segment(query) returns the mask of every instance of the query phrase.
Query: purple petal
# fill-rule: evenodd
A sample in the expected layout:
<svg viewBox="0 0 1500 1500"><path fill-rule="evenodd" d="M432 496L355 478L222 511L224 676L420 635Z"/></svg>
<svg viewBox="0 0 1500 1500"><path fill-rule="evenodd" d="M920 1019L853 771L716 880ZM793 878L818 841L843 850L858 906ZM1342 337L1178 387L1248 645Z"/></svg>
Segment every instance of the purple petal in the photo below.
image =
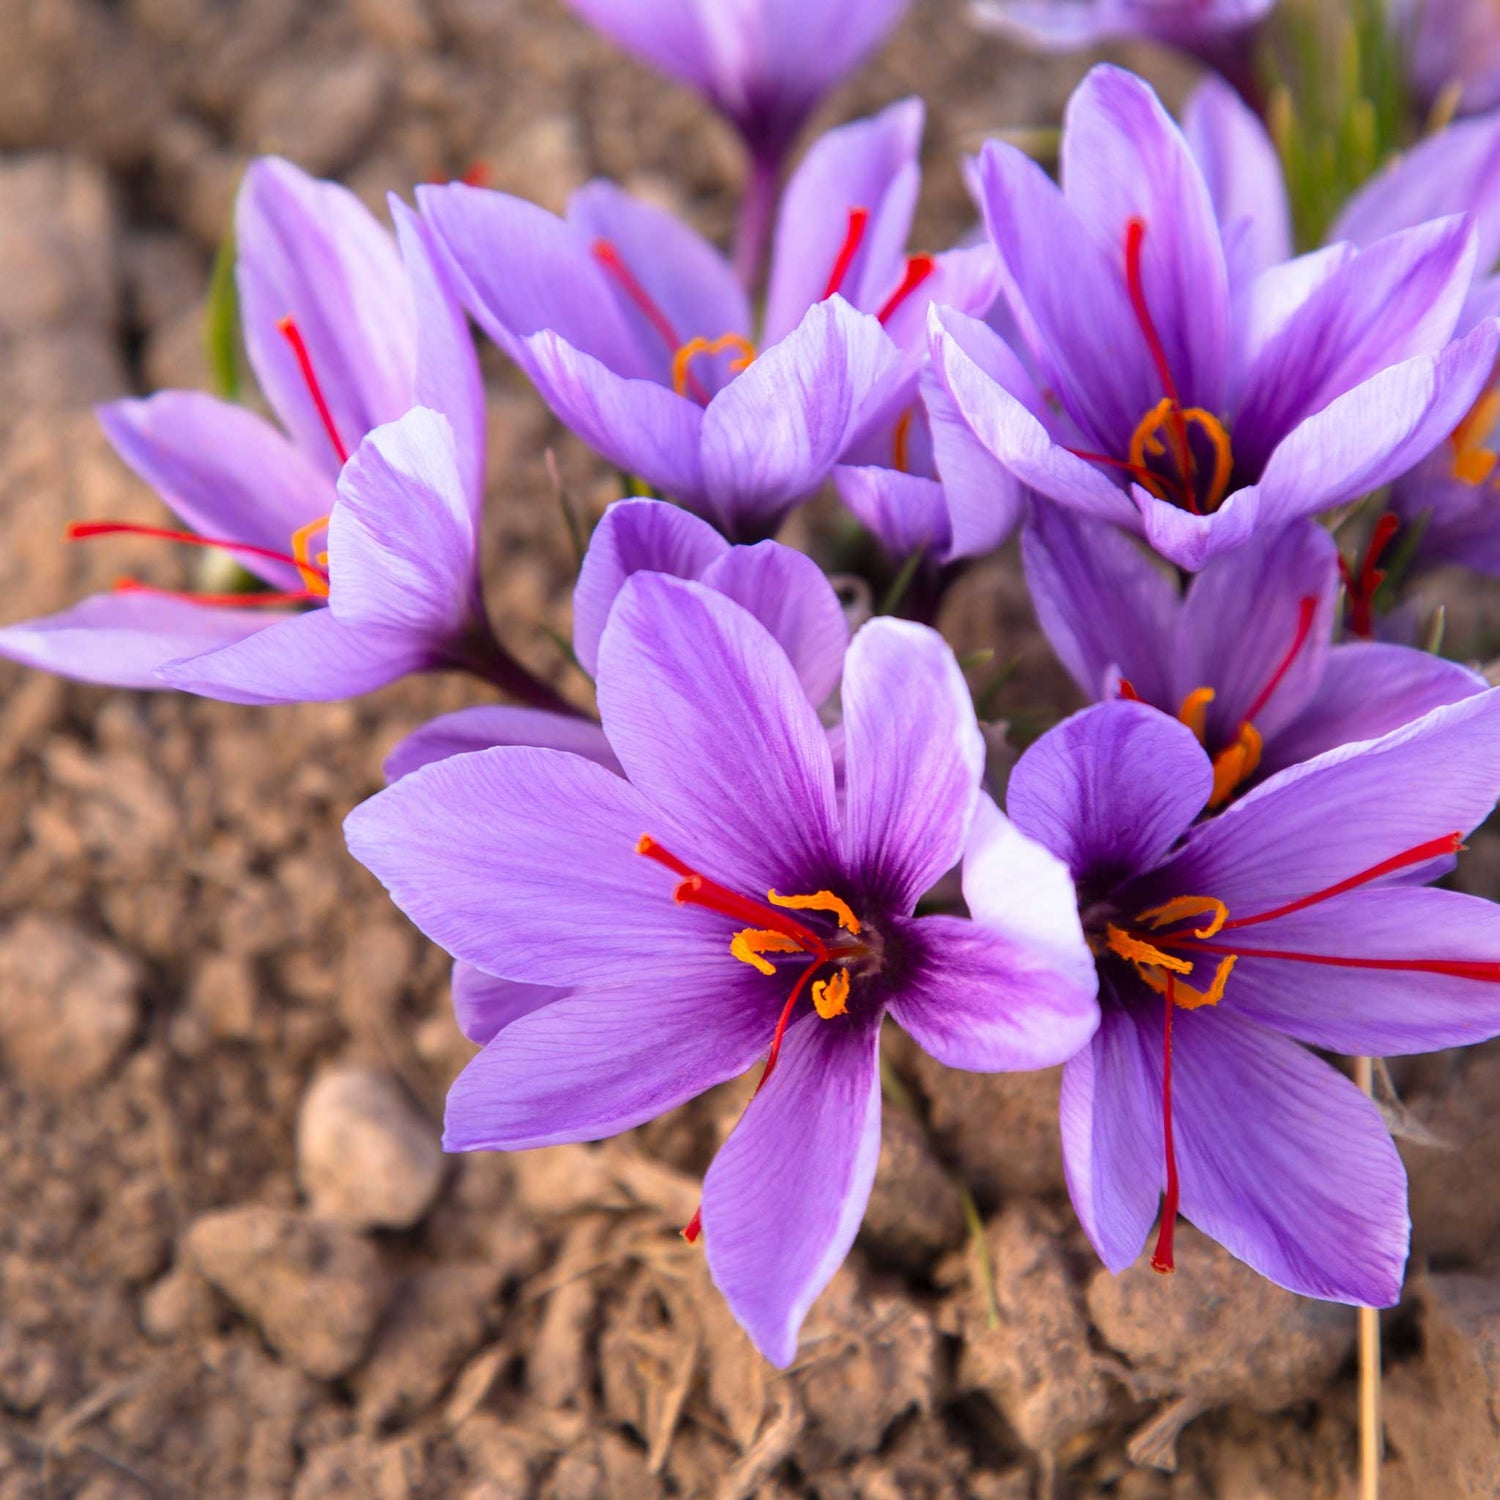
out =
<svg viewBox="0 0 1500 1500"><path fill-rule="evenodd" d="M286 619L284 615L266 615L262 610L209 607L150 593L124 591L93 596L62 612L0 628L0 656L78 680L118 687L149 689L164 686L158 671L166 664L215 650Z"/></svg>
<svg viewBox="0 0 1500 1500"><path fill-rule="evenodd" d="M617 762L600 725L582 717L514 705L484 705L460 710L434 719L402 740L386 759L383 768L387 782L395 782L426 765L458 755L503 745L551 748L582 756L620 775Z"/></svg>
<svg viewBox="0 0 1500 1500"><path fill-rule="evenodd" d="M1062 1077L1060 1120L1066 1180L1079 1221L1106 1267L1117 1274L1135 1261L1157 1214L1164 1172L1161 1053L1159 1034L1140 1025L1108 986L1101 995L1101 1021L1091 1043L1067 1063Z"/></svg>
<svg viewBox="0 0 1500 1500"><path fill-rule="evenodd" d="M329 524L330 607L336 620L353 628L383 627L425 642L436 655L475 625L478 612L477 535L459 467L452 429L443 415L417 406L399 420L372 431L346 465L339 482L339 497Z"/></svg>
<svg viewBox="0 0 1500 1500"><path fill-rule="evenodd" d="M810 309L796 330L764 352L709 404L703 419L702 459L704 483L721 526L733 532L775 525L785 511L823 483L849 446L882 416L894 415L903 384L903 363L900 352L874 318L858 312L837 296Z"/></svg>
<svg viewBox="0 0 1500 1500"><path fill-rule="evenodd" d="M812 146L783 192L777 223L765 321L765 341L774 344L797 327L810 307L823 298L849 231L849 211L860 207L870 216L859 248L837 289L854 305L872 313L880 309L866 298L883 297L900 276L920 175L917 165L925 113L920 99L895 103L877 115L824 133Z"/></svg>
<svg viewBox="0 0 1500 1500"><path fill-rule="evenodd" d="M1292 1041L1219 1008L1178 1012L1174 1020L1173 1104L1182 1211L1194 1224L1270 1281L1303 1295L1378 1307L1398 1302L1409 1238L1404 1169L1376 1106L1347 1079Z"/></svg>
<svg viewBox="0 0 1500 1500"><path fill-rule="evenodd" d="M639 571L659 572L686 579L699 579L707 566L729 550L729 544L709 524L675 506L648 499L624 499L609 506L591 536L573 595L573 647L579 663L592 675L597 672L597 649L615 599L627 578Z"/></svg>
<svg viewBox="0 0 1500 1500"><path fill-rule="evenodd" d="M692 0L654 0L648 5L636 0L565 0L572 10L611 40L663 72L708 93L713 88L714 72L698 5Z"/></svg>
<svg viewBox="0 0 1500 1500"><path fill-rule="evenodd" d="M985 243L972 246L963 246L932 257L932 271L883 319L883 326L898 346L925 363L927 317L932 307L951 308L966 315L983 319L995 304L1000 292L1001 274L997 255L992 246ZM872 311L882 311L905 275L904 263L900 275L881 291L868 299Z"/></svg>
<svg viewBox="0 0 1500 1500"><path fill-rule="evenodd" d="M661 330L618 285L614 290L621 314L632 329L635 344L645 355L650 376L671 387L676 350L696 338L716 339L730 332L744 337L751 332L751 316L745 293L728 262L716 249L674 215L635 198L605 180L595 180L570 197L566 220L584 243L608 242L675 333L675 345L669 348ZM729 365L736 351L696 357L691 366L694 375L712 394L732 376Z"/></svg>
<svg viewBox="0 0 1500 1500"><path fill-rule="evenodd" d="M469 1041L482 1045L489 1043L503 1029L521 1017L567 996L571 991L495 978L468 964L456 961L453 967L451 990L456 1019L460 1030Z"/></svg>
<svg viewBox="0 0 1500 1500"><path fill-rule="evenodd" d="M798 1331L807 1312L849 1251L862 1218L876 1170L880 1141L879 1024L876 1016L803 1019L787 1032L776 1074L752 1102L711 1165L704 1184L702 1223L710 1272L734 1314L763 1354L782 1369L796 1357Z"/></svg>
<svg viewBox="0 0 1500 1500"><path fill-rule="evenodd" d="M1471 1045L1500 1034L1500 904L1444 889L1389 887L1354 891L1288 916L1222 935L1221 941L1261 953L1292 953L1352 961L1346 965L1241 955L1229 980L1224 1006L1314 1046L1348 1054L1393 1055ZM1424 964L1473 966L1470 975L1395 966Z"/></svg>
<svg viewBox="0 0 1500 1500"><path fill-rule="evenodd" d="M748 1069L765 1049L777 1020L776 990L752 971L743 969L723 951L708 972L718 979L717 990L705 990L703 971L682 970L676 982L622 968L614 987L587 989L544 1005L506 1026L466 1067L450 1090L445 1113L444 1145L447 1150L515 1150L605 1138L647 1122Z"/></svg>
<svg viewBox="0 0 1500 1500"><path fill-rule="evenodd" d="M1485 679L1462 665L1412 648L1375 642L1355 642L1334 647L1328 652L1315 697L1265 748L1261 767L1263 775L1302 762L1347 743L1378 738L1444 704L1454 703L1486 689Z"/></svg>
<svg viewBox="0 0 1500 1500"><path fill-rule="evenodd" d="M1435 710L1377 740L1348 745L1278 773L1193 832L1184 850L1155 874L1152 885L1172 894L1210 895L1226 903L1233 919L1269 910L1330 887L1451 832L1467 833L1491 813L1500 781L1500 690L1491 690Z"/></svg>
<svg viewBox="0 0 1500 1500"><path fill-rule="evenodd" d="M1214 512L1199 516L1151 494L1139 484L1132 484L1131 497L1139 511L1141 528L1152 549L1185 570L1198 571L1212 560L1245 544L1263 518L1261 497L1256 489L1244 489L1230 494Z"/></svg>
<svg viewBox="0 0 1500 1500"><path fill-rule="evenodd" d="M1208 799L1212 782L1212 765L1188 728L1145 704L1118 700L1081 711L1045 734L1024 753L1009 777L1007 810L1018 828L1063 860L1075 877L1119 878L1152 865L1183 835Z"/></svg>
<svg viewBox="0 0 1500 1500"><path fill-rule="evenodd" d="M839 685L849 644L849 624L834 589L818 565L804 554L769 540L752 546L733 547L704 568L700 581L750 611L782 646L813 705L822 705Z"/></svg>
<svg viewBox="0 0 1500 1500"><path fill-rule="evenodd" d="M1265 268L1243 288L1237 288L1235 365L1231 372L1230 406L1237 406L1242 399L1245 383L1262 349L1278 334L1324 282L1350 263L1357 251L1348 244L1333 244Z"/></svg>
<svg viewBox="0 0 1500 1500"><path fill-rule="evenodd" d="M1026 581L1043 633L1081 691L1096 701L1108 696L1117 676L1125 677L1143 701L1174 714L1179 703L1170 676L1179 600L1176 584L1149 553L1121 532L1076 518L1063 508L1039 501L1021 540Z"/></svg>
<svg viewBox="0 0 1500 1500"><path fill-rule="evenodd" d="M1228 280L1218 226L1208 187L1183 135L1146 82L1120 69L1100 64L1093 69L1068 101L1062 136L1060 175L1066 198L1101 254L1123 268L1128 225L1134 220L1145 225L1140 262L1143 293L1183 404L1218 411L1225 405L1229 326ZM1162 378L1155 375L1152 395L1138 404L1131 426L1162 397ZM1143 330L1137 325L1134 342L1143 343ZM1049 247L1061 262L1060 246Z"/></svg>
<svg viewBox="0 0 1500 1500"><path fill-rule="evenodd" d="M163 666L159 680L178 689L229 702L264 704L344 700L377 689L409 673L436 665L430 649L406 632L343 624L325 607L287 618L283 617L239 641L201 655Z"/></svg>
<svg viewBox="0 0 1500 1500"><path fill-rule="evenodd" d="M944 487L940 481L890 468L844 465L834 470L834 478L841 500L863 525L874 534L891 558L903 559L918 553L935 561L948 560L951 533Z"/></svg>
<svg viewBox="0 0 1500 1500"><path fill-rule="evenodd" d="M1319 692L1333 629L1339 586L1338 551L1327 531L1306 521L1273 533L1256 535L1234 553L1209 564L1194 580L1179 616L1173 661L1173 685L1167 709L1173 712L1194 689L1207 686L1215 692L1207 713L1207 743L1216 747L1232 743L1241 724L1251 719L1264 740L1276 736ZM1312 612L1304 627L1303 601L1311 601Z"/></svg>
<svg viewBox="0 0 1500 1500"><path fill-rule="evenodd" d="M1265 126L1231 85L1211 74L1193 91L1183 110L1183 133L1204 177L1221 231L1231 287L1241 284L1266 269L1290 258L1293 248L1290 208L1279 158Z"/></svg>
<svg viewBox="0 0 1500 1500"><path fill-rule="evenodd" d="M334 485L270 424L252 412L203 394L167 391L147 399L116 402L98 409L99 422L117 453L195 532L289 554L293 532L332 509ZM275 588L292 589L302 586L296 567L240 552L236 559Z"/></svg>
<svg viewBox="0 0 1500 1500"><path fill-rule="evenodd" d="M343 462L327 431L293 350L277 325L285 317L294 318L344 451L351 453L368 431L401 415L413 402L418 335L415 303L394 240L352 193L338 184L313 179L285 160L265 157L249 166L236 205L237 278L246 350L261 389L302 451L333 476Z"/></svg>
<svg viewBox="0 0 1500 1500"><path fill-rule="evenodd" d="M833 770L826 736L789 660L764 626L739 605L701 585L641 572L626 582L614 607L599 649L598 698L605 731L628 776L650 802L653 816L671 825L665 831L648 822L637 829L666 843L680 829L686 847L671 850L705 875L755 898L770 888L802 892L811 871L824 880L838 858Z"/></svg>
<svg viewBox="0 0 1500 1500"><path fill-rule="evenodd" d="M984 749L966 682L947 642L928 627L881 617L863 626L851 644L845 665L842 698L845 751L844 850L849 868L858 871L873 900L885 909L911 912L919 898L961 858L984 765Z"/></svg>
<svg viewBox="0 0 1500 1500"><path fill-rule="evenodd" d="M504 746L428 764L353 810L344 826L350 849L386 886L399 906L421 929L456 957L498 976L558 987L587 986L603 991L629 982L678 985L687 976L723 971L729 934L725 919L673 902L674 877L634 851L647 829L671 837L662 815L621 777L581 757L548 749Z"/></svg>

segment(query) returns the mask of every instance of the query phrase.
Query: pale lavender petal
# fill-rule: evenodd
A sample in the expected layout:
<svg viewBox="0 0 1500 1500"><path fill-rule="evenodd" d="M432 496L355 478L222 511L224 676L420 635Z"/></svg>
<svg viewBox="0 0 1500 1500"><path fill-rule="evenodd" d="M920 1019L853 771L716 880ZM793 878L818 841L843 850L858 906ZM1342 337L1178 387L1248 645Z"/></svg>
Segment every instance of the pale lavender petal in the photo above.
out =
<svg viewBox="0 0 1500 1500"><path fill-rule="evenodd" d="M639 0L566 0L571 9L611 40L663 72L708 93L713 87L714 71L696 0L655 0L645 5Z"/></svg>
<svg viewBox="0 0 1500 1500"><path fill-rule="evenodd" d="M164 687L158 670L166 664L212 651L277 623L286 617L254 608L241 609L210 607L147 592L123 591L93 596L64 611L0 628L0 656L74 679L118 687L147 689Z"/></svg>
<svg viewBox="0 0 1500 1500"><path fill-rule="evenodd" d="M730 532L774 525L788 509L825 481L846 449L881 416L893 415L904 383L901 353L873 317L857 312L839 297L812 307L794 332L767 350L711 402L703 418L702 456L703 482L717 519Z"/></svg>
<svg viewBox="0 0 1500 1500"><path fill-rule="evenodd" d="M838 861L833 769L826 736L789 659L763 625L739 605L699 584L638 572L621 590L599 648L598 698L605 731L630 780L653 803L652 812L672 825L665 833L650 824L640 828L667 846L673 830L681 830L688 847L671 850L707 876L757 899L767 890L804 891L809 871L828 872Z"/></svg>
<svg viewBox="0 0 1500 1500"><path fill-rule="evenodd" d="M99 422L117 453L194 530L206 536L241 542L289 555L294 531L331 510L335 495L333 484L270 424L256 414L204 394L168 391L146 399L116 402L98 409ZM296 567L240 552L236 559L278 590L302 586Z"/></svg>
<svg viewBox="0 0 1500 1500"><path fill-rule="evenodd" d="M849 623L835 591L820 567L803 553L768 540L753 546L733 547L708 564L701 574L701 582L745 608L761 622L786 652L812 704L821 705L838 686L849 644Z"/></svg>
<svg viewBox="0 0 1500 1500"><path fill-rule="evenodd" d="M458 462L452 429L443 415L418 406L398 420L375 430L363 441L339 477L339 497L328 527L330 586L329 606L336 620L351 627L385 627L427 642L435 654L475 626L480 614L477 566L478 538Z"/></svg>
<svg viewBox="0 0 1500 1500"><path fill-rule="evenodd" d="M1101 995L1101 1021L1093 1040L1064 1067L1060 1104L1060 1125L1066 1178L1072 1203L1086 1234L1106 1267L1117 1274L1135 1261L1157 1214L1164 1173L1161 1050L1158 1030L1142 1026L1107 984Z"/></svg>
<svg viewBox="0 0 1500 1500"><path fill-rule="evenodd" d="M1122 532L1083 521L1060 507L1038 501L1021 540L1026 582L1041 628L1060 660L1083 692L1096 701L1108 696L1118 675L1128 680L1141 700L1174 714L1179 703L1170 674L1179 604L1177 585L1152 555Z"/></svg>
<svg viewBox="0 0 1500 1500"><path fill-rule="evenodd" d="M1128 226L1133 219L1144 225L1141 259L1142 288L1182 403L1216 412L1224 407L1228 361L1229 297L1224 253L1209 189L1184 137L1147 83L1122 69L1100 64L1093 68L1068 102L1062 135L1060 174L1065 197L1101 254L1123 269ZM1162 379L1155 376L1156 397L1138 404L1135 421L1160 398ZM1060 263L1067 259L1062 246L1048 246ZM1110 349L1111 364L1121 356ZM1135 342L1144 342L1138 325ZM1073 294L1082 303L1081 286Z"/></svg>
<svg viewBox="0 0 1500 1500"><path fill-rule="evenodd" d="M1174 1020L1173 1067L1174 1130L1184 1216L1276 1285L1304 1295L1377 1307L1398 1302L1409 1239L1405 1172L1374 1102L1328 1064L1276 1033L1220 1008L1178 1012Z"/></svg>
<svg viewBox="0 0 1500 1500"><path fill-rule="evenodd" d="M1231 371L1230 409L1240 405L1246 383L1262 350L1285 326L1324 282L1348 264L1358 252L1353 246L1340 243L1303 254L1264 269L1242 288L1238 288L1235 310L1237 335L1234 348L1234 365Z"/></svg>
<svg viewBox="0 0 1500 1500"><path fill-rule="evenodd" d="M843 465L833 472L840 499L863 525L874 534L891 558L903 559L917 553L939 562L948 558L951 532L943 482L890 468Z"/></svg>
<svg viewBox="0 0 1500 1500"><path fill-rule="evenodd" d="M496 978L458 960L453 966L451 990L457 1025L467 1040L480 1045L488 1044L506 1026L532 1012L567 996L572 991Z"/></svg>
<svg viewBox="0 0 1500 1500"><path fill-rule="evenodd" d="M398 905L423 931L456 957L498 976L556 986L680 985L684 979L726 972L729 929L725 919L673 901L675 876L636 852L637 841L648 830L667 843L675 834L663 815L621 777L579 756L548 749L504 746L435 762L405 777L354 810L344 824L350 849L385 885ZM701 987L682 986L701 1003Z"/></svg>
<svg viewBox="0 0 1500 1500"><path fill-rule="evenodd" d="M583 717L523 706L499 704L476 706L437 717L402 740L384 761L383 771L388 782L394 782L428 764L458 755L505 745L551 748L579 755L619 774L618 764L600 725Z"/></svg>
<svg viewBox="0 0 1500 1500"><path fill-rule="evenodd" d="M1022 756L1012 772L1007 789L1007 809L1016 826L1066 862L1074 877L1107 883L1151 866L1172 848L1207 802L1212 782L1212 765L1188 728L1145 704L1118 700L1081 711L1039 738Z"/></svg>
<svg viewBox="0 0 1500 1500"><path fill-rule="evenodd" d="M674 982L623 967L613 987L590 987L542 1006L508 1024L462 1072L448 1093L443 1142L446 1150L514 1150L601 1139L638 1126L748 1069L765 1049L776 1023L776 989L723 953L709 970L682 969Z"/></svg>
<svg viewBox="0 0 1500 1500"><path fill-rule="evenodd" d="M705 1177L702 1222L709 1269L735 1316L764 1355L780 1368L791 1364L796 1355L798 1331L807 1312L849 1251L862 1218L875 1174L880 1145L879 1014L863 1016L807 1017L788 1030L775 1075L748 1107Z"/></svg>
<svg viewBox="0 0 1500 1500"><path fill-rule="evenodd" d="M609 506L590 538L573 596L573 647L579 662L590 675L596 672L598 646L615 600L627 578L639 571L659 572L686 579L699 579L707 566L729 550L729 545L711 525L678 507L648 499L624 499Z"/></svg>
<svg viewBox="0 0 1500 1500"><path fill-rule="evenodd" d="M932 257L933 270L887 314L882 325L902 349L925 362L928 313L933 306L949 308L976 318L984 318L999 297L1001 277L998 255L988 243L954 249ZM881 312L901 282L899 277L888 286L867 299L869 310Z"/></svg>
<svg viewBox="0 0 1500 1500"><path fill-rule="evenodd" d="M1305 761L1341 745L1382 736L1440 706L1468 698L1488 687L1484 678L1460 664L1413 648L1376 642L1353 642L1334 647L1327 655L1315 697L1265 748L1261 765L1263 775Z"/></svg>
<svg viewBox="0 0 1500 1500"><path fill-rule="evenodd" d="M883 617L866 624L853 639L845 664L842 702L845 739L844 849L848 867L858 871L871 899L885 909L911 912L919 898L961 858L984 765L984 749L967 684L949 646L936 632L924 626Z"/></svg>
<svg viewBox="0 0 1500 1500"><path fill-rule="evenodd" d="M1198 571L1213 559L1241 546L1266 519L1262 498L1257 489L1243 489L1230 494L1215 511L1199 516L1157 497L1138 484L1131 485L1131 497L1139 512L1141 530L1154 550L1187 571Z"/></svg>
<svg viewBox="0 0 1500 1500"><path fill-rule="evenodd" d="M306 455L333 476L343 462L327 431L292 347L276 325L287 316L295 321L344 450L351 453L368 431L401 415L413 402L418 339L417 311L394 238L346 187L312 178L285 160L265 157L249 166L236 205L236 270L246 351L262 391Z"/></svg>

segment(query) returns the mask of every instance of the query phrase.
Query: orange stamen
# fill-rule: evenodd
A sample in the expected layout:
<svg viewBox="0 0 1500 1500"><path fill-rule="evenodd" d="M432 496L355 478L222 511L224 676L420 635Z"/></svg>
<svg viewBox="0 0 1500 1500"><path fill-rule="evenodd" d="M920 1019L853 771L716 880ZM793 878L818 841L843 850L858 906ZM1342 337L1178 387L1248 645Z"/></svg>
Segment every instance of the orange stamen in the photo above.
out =
<svg viewBox="0 0 1500 1500"><path fill-rule="evenodd" d="M898 472L909 473L909 444L914 415L913 408L907 408L896 423L893 438L893 466Z"/></svg>
<svg viewBox="0 0 1500 1500"><path fill-rule="evenodd" d="M1500 420L1500 389L1490 389L1479 398L1454 430L1450 439L1453 450L1452 475L1460 481L1476 487L1485 483L1493 476L1500 456L1483 442Z"/></svg>
<svg viewBox="0 0 1500 1500"><path fill-rule="evenodd" d="M673 390L679 395L687 396L690 380L706 402L707 392L691 375L691 361L699 355L721 353L730 349L739 350L740 357L731 362L729 367L732 373L741 373L755 360L757 352L753 343L742 335L730 331L713 340L697 337L690 340L675 351L672 363Z"/></svg>

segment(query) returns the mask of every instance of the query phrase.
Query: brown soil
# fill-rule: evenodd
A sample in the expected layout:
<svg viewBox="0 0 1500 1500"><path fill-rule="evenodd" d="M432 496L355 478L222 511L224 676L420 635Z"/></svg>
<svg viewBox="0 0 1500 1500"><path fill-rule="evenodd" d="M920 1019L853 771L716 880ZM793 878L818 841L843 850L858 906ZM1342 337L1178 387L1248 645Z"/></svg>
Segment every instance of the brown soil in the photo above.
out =
<svg viewBox="0 0 1500 1500"><path fill-rule="evenodd" d="M412 726L477 696L456 680L415 681L359 703L265 711L75 687L0 664L0 1496L557 1497L1087 1497L1253 1500L1353 1493L1353 1315L1279 1294L1186 1229L1176 1279L1099 1273L1065 1202L1053 1120L1056 1079L951 1076L895 1048L914 1114L891 1109L881 1181L861 1243L809 1320L800 1365L781 1376L751 1351L675 1230L693 1210L697 1174L745 1096L737 1086L615 1144L443 1161L432 1150L445 1085L469 1053L449 1018L444 958L406 926L341 846L340 817L379 785L381 756ZM726 237L739 161L733 139L697 102L620 59L547 0L0 0L0 599L6 620L55 608L127 570L174 585L176 563L154 548L64 548L68 518L161 515L96 433L88 403L134 390L207 383L200 322L208 270L246 156L273 149L380 198L484 161L495 184L555 206L594 172L614 174ZM1500 1494L1499 1050L1408 1063L1398 1075L1413 1119L1445 1144L1409 1143L1418 1247L1409 1301L1388 1318L1391 1496ZM1026 60L966 28L960 0L919 0L896 41L825 113L830 122L919 90L932 107L921 241L941 244L968 224L954 155L995 129L1052 120L1079 67ZM487 550L491 606L515 651L578 693L539 622L566 632L571 557L542 463L549 444L580 502L601 509L615 482L497 361L491 384L493 511ZM1073 700L1038 639L1011 560L971 573L949 606L954 639L1021 658L999 710L1067 708ZM976 1196L996 1277L992 1308L965 1228L958 1183ZM1500 857L1480 840L1473 876L1496 890ZM1469 630L1493 607L1470 593Z"/></svg>

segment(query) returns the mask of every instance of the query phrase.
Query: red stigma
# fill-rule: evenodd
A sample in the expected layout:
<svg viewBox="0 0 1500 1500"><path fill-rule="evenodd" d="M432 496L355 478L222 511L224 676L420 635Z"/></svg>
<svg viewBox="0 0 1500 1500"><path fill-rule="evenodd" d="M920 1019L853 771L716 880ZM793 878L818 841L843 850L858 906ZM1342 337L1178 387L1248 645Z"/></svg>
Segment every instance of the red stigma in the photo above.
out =
<svg viewBox="0 0 1500 1500"><path fill-rule="evenodd" d="M327 597L310 590L298 590L246 593L199 593L158 588L125 576L115 582L112 592L149 594L154 597L169 598L211 607L240 608L257 608L306 603L322 603Z"/></svg>
<svg viewBox="0 0 1500 1500"><path fill-rule="evenodd" d="M1127 289L1132 308L1146 341L1165 394L1180 408L1181 403L1164 347L1151 315L1145 294L1142 270L1142 251L1146 228L1145 221L1137 217L1129 220L1126 227L1125 252L1125 270Z"/></svg>
<svg viewBox="0 0 1500 1500"><path fill-rule="evenodd" d="M1349 623L1352 634L1368 640L1374 633L1374 596L1388 575L1379 565L1381 558L1400 528L1400 519L1388 511L1377 521L1357 575L1343 557L1339 557L1339 567L1348 598Z"/></svg>
<svg viewBox="0 0 1500 1500"><path fill-rule="evenodd" d="M935 271L936 263L933 257L924 254L907 258L902 282L887 300L878 313L877 320L884 326L902 305Z"/></svg>
<svg viewBox="0 0 1500 1500"><path fill-rule="evenodd" d="M1119 698L1126 701L1142 701L1139 693L1129 679L1122 677L1119 681Z"/></svg>
<svg viewBox="0 0 1500 1500"><path fill-rule="evenodd" d="M701 1205L694 1213L687 1225L680 1231L681 1237L689 1244L695 1244L701 1235Z"/></svg>
<svg viewBox="0 0 1500 1500"><path fill-rule="evenodd" d="M1179 1182L1173 1132L1171 1081L1174 1011L1176 1007L1174 979L1169 972L1166 977L1163 1068L1163 1132L1166 1180L1159 1232L1150 1263L1152 1269L1161 1274L1170 1274L1175 1270L1174 1247L1175 1225L1179 1209Z"/></svg>
<svg viewBox="0 0 1500 1500"><path fill-rule="evenodd" d="M64 533L68 541L79 541L106 535L132 535L202 547L209 547L280 562L300 570L304 566L326 579L326 570L300 562L290 554L227 538L207 537L188 531L120 521L71 522ZM258 599L264 596L235 596Z"/></svg>
<svg viewBox="0 0 1500 1500"><path fill-rule="evenodd" d="M1245 716L1244 723L1250 723L1260 715L1275 692L1281 685L1309 637L1316 613L1318 601L1315 597L1304 597L1299 604L1298 622L1292 644Z"/></svg>
<svg viewBox="0 0 1500 1500"><path fill-rule="evenodd" d="M839 292L862 243L868 225L869 211L866 207L857 206L849 208L846 232L820 300L826 300Z"/></svg>
<svg viewBox="0 0 1500 1500"><path fill-rule="evenodd" d="M600 238L593 242L591 251L595 259L616 282L631 302L646 318L671 353L675 354L683 343L671 321L626 264L611 241Z"/></svg>
<svg viewBox="0 0 1500 1500"><path fill-rule="evenodd" d="M292 316L288 315L277 322L276 326L290 346L308 391L341 465L348 463L349 453L340 436L330 408L316 375L308 349L297 324Z"/></svg>

